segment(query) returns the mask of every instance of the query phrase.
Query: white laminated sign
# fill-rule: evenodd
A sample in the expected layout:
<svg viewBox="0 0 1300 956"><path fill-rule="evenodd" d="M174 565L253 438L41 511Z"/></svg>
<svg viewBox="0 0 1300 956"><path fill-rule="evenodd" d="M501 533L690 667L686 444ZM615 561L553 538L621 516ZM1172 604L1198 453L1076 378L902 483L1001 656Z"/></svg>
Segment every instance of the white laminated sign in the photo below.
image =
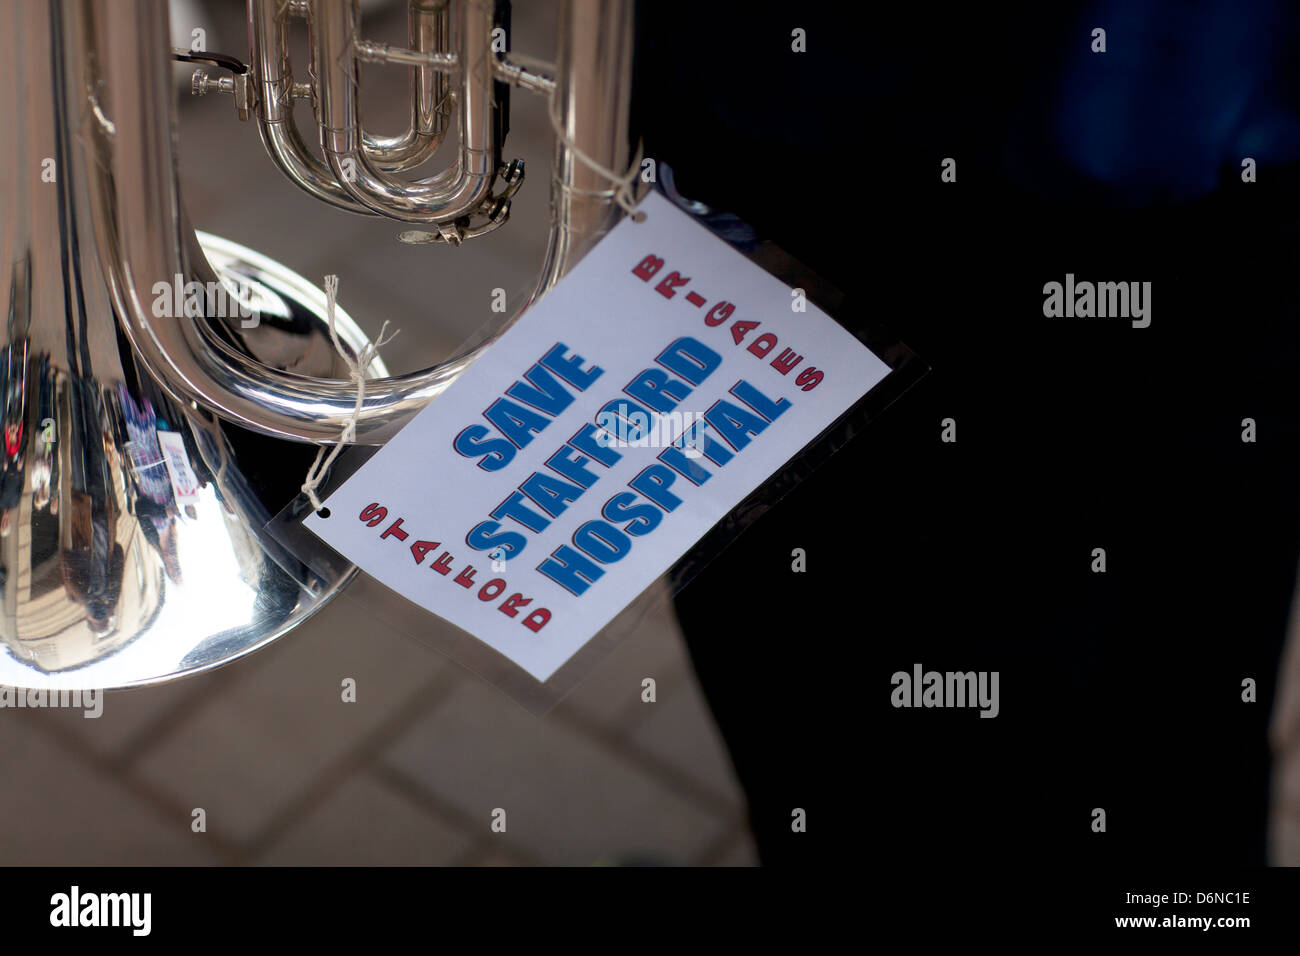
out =
<svg viewBox="0 0 1300 956"><path fill-rule="evenodd" d="M309 515L305 526L377 580L491 646L540 681L545 681L732 509L890 373L887 365L835 321L655 193L641 203L645 221L624 220L509 331L325 500L331 516Z"/></svg>

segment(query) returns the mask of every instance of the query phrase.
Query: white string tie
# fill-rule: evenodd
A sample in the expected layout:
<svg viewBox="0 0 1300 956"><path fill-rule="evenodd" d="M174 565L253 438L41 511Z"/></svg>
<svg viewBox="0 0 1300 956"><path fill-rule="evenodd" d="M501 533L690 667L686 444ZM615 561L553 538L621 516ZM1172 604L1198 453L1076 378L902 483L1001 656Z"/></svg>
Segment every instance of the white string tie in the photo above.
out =
<svg viewBox="0 0 1300 956"><path fill-rule="evenodd" d="M323 505L316 490L345 446L354 442L356 426L364 404L366 381L366 370L377 354L379 348L391 341L400 330L396 330L390 335L386 335L389 322L385 320L376 339L366 344L354 357L343 345L338 335L336 325L336 304L339 282L338 275L326 275L324 280L330 336L337 351L349 369L351 379L357 386L356 401L352 412L343 428L339 438L327 455L325 445L321 446L300 490L308 497L316 513L322 510Z"/></svg>
<svg viewBox="0 0 1300 956"><path fill-rule="evenodd" d="M642 157L642 144L638 142L637 150L630 167L626 173L621 174L604 166L595 160L579 147L566 133L562 127L558 110L558 90L551 95L549 112L552 126L556 136L570 152L591 169L616 185L614 196L616 203L629 214L634 222L643 222L646 217L645 213L638 210L634 184L640 169Z"/></svg>

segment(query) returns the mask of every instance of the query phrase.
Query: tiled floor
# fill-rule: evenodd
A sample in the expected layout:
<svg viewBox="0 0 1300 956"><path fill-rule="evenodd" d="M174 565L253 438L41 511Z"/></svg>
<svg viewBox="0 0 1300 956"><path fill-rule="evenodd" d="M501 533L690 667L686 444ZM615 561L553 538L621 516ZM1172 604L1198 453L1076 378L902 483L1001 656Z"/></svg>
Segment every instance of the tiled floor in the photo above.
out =
<svg viewBox="0 0 1300 956"><path fill-rule="evenodd" d="M109 694L98 720L67 710L0 710L0 820L0 864L295 864L490 865L650 863L749 865L756 863L741 792L691 669L666 600L549 715L535 718L506 695L369 613L384 591L363 578L329 608L266 650L212 673L156 688ZM525 158L530 174L506 227L459 250L398 245L396 224L336 212L299 192L273 170L252 127L238 122L228 98L181 99L182 185L195 226L249 245L318 281L328 271L341 275L341 304L372 334L386 318L402 328L399 344L384 355L395 372L443 358L488 321L493 288L504 288L514 302L527 291L543 256L551 134L543 103L516 93L508 156ZM243 53L242 3L211 1L199 13L211 49ZM551 57L551 3L515 3L515 49ZM373 127L386 133L399 124L404 104L402 75L379 76L364 101ZM387 11L366 28L375 39L402 42L403 13ZM641 702L642 678L657 680L657 702ZM356 703L341 701L341 681L356 680ZM207 829L195 830L198 809Z"/></svg>
<svg viewBox="0 0 1300 956"><path fill-rule="evenodd" d="M632 863L751 865L753 852L731 768L684 655L669 603L663 603L549 715L536 718L502 693L411 638L377 622L366 607L383 596L380 586L364 579L334 605L271 647L215 672L156 688L110 693L97 720L74 710L0 710L0 772L24 785L0 787L0 814L12 824L0 830L0 862L11 864L224 863L311 864L565 864ZM641 679L656 678L657 702L641 701ZM356 702L342 701L342 679L356 681ZM195 810L203 810L207 831L193 832ZM491 828L497 810L505 810L505 832Z"/></svg>

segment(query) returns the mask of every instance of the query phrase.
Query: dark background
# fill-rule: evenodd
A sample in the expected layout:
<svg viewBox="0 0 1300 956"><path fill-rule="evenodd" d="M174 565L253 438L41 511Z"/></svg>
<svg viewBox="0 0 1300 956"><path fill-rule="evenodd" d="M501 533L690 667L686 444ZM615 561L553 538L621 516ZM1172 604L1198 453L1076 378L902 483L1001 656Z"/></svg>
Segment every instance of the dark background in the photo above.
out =
<svg viewBox="0 0 1300 956"><path fill-rule="evenodd" d="M1300 547L1295 264L1300 193L1296 10L1281 4L1180 3L884 8L819 5L650 3L641 9L637 114L647 153L671 163L681 194L738 215L846 293L842 322L882 321L932 366L932 372L679 593L678 609L695 664L745 786L764 864L823 864L871 859L889 866L985 871L988 867L1085 864L1253 866L1265 863L1270 757L1266 735ZM1001 715L890 707L892 673L924 669L1000 671ZM1070 272L1079 280L1152 282L1152 321L1044 318L1042 286ZM808 810L808 833L790 832L791 807ZM1108 53L1089 51L1094 26L1106 28ZM957 159L957 183L940 182L942 158ZM807 53L790 52L792 28L807 30ZM1107 573L1091 573L1092 548L1106 548ZM1244 156L1257 159L1257 183L1240 181ZM1243 678L1258 680L1258 702L1241 702ZM808 572L791 573L794 547L807 549ZM957 443L939 441L945 417L957 419ZM1092 808L1107 810L1107 832L1091 832ZM1244 417L1257 421L1257 443L1241 442Z"/></svg>
<svg viewBox="0 0 1300 956"><path fill-rule="evenodd" d="M960 900L1032 901L1051 920L1094 869L1117 874L1087 925L1105 925L1121 890L1243 889L1235 868L1264 864L1271 761L1265 738L1298 554L1295 265L1300 204L1294 55L1300 34L1290 5L1252 2L977 5L792 4L653 1L640 4L637 115L647 154L671 163L682 193L739 215L845 292L843 322L884 321L934 370L683 591L678 605L700 675L745 784L764 863L794 866L735 879L733 896L704 872L697 892L663 892L655 876L600 868L586 885L612 897L582 914L654 926L698 906L691 939L713 928L734 946L736 931L797 919L802 940L828 924L815 907L835 883L854 898L836 914L862 927L1000 935L1016 908L994 905L973 924L951 917ZM666 669L642 649L673 644L660 622L573 697L633 687L617 722L599 723L567 700L547 722L514 716L514 702L423 653L405 652L360 602L342 601L268 650L216 673L110 702L101 722L30 710L8 755L6 862L438 863L581 862L640 838L659 852L689 820L664 799L638 799L691 776L665 773L705 722L668 725L668 760L646 760L639 679ZM345 301L373 336L383 318L410 316L390 361L404 372L475 332L494 286L526 289L543 256L549 126L544 110L515 99L513 140L534 171L509 227L484 240L482 260L439 261L393 242L394 225L336 214L288 186L218 97L182 108L185 193L198 225L255 247L311 277L343 270ZM429 879L241 868L233 895L223 869L15 873L14 927L45 924L49 895L72 886L155 891L155 932L191 932L206 899L239 901L203 930L246 932L246 909L268 900L299 934L428 910ZM1081 279L1153 282L1153 324L1043 318L1041 287L1070 271ZM1002 712L892 709L890 675L918 663L931 670L999 670ZM359 732L320 689L359 671L389 707L384 740ZM482 823L502 792L524 792L536 815L503 850ZM488 901L499 929L502 894L456 870L457 915L424 921L436 931L465 921L466 902ZM212 4L212 49L241 50L240 4ZM396 129L406 102L394 83L370 86L376 111ZM672 859L716 863L736 846L724 829L722 840ZM731 826L730 805L679 785L677 791ZM213 833L194 843L188 808L215 807ZM392 7L375 37L403 43L403 19ZM514 22L550 28L536 5L517 3ZM1089 53L1092 27L1107 28L1108 53ZM1258 183L1240 183L1241 157L1258 160ZM1090 573L1091 548L1107 548L1108 573ZM1275 912L1294 915L1295 894L1272 893ZM789 833L794 806L808 810L808 833ZM1240 443L1241 418L1258 421L1258 443ZM940 160L957 159L958 183L940 183ZM1245 676L1259 680L1258 703L1239 701ZM808 551L808 573L790 573L792 548ZM318 918L321 900L347 900L338 917ZM939 442L944 417L957 419L958 443ZM792 28L808 31L808 53L790 52ZM551 898L521 886L508 907ZM923 921L905 923L907 896L922 901ZM1108 811L1105 835L1088 827L1095 806ZM610 786L614 759L637 764ZM1085 921L1057 922L1073 939Z"/></svg>

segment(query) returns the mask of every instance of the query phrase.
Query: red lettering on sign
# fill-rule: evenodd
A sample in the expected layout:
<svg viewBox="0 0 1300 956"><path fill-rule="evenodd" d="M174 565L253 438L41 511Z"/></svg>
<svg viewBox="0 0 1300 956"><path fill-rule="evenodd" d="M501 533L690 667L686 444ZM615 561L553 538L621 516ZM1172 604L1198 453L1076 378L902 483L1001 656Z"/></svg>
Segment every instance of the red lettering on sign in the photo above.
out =
<svg viewBox="0 0 1300 956"><path fill-rule="evenodd" d="M736 344L740 344L747 333L757 327L760 323L756 321L740 320L731 326L731 334Z"/></svg>
<svg viewBox="0 0 1300 956"><path fill-rule="evenodd" d="M787 348L774 360L770 364L782 374L787 374L802 361L803 357L794 353L793 350Z"/></svg>
<svg viewBox="0 0 1300 956"><path fill-rule="evenodd" d="M675 289L686 284L690 281L688 277L683 277L676 271L672 271L656 285L656 291L666 298L673 298L675 295Z"/></svg>
<svg viewBox="0 0 1300 956"><path fill-rule="evenodd" d="M748 351L763 359L774 348L778 341L776 336L771 333L765 333L757 339L749 346Z"/></svg>
<svg viewBox="0 0 1300 956"><path fill-rule="evenodd" d="M440 542L418 540L409 547L417 564L422 564L428 552L440 546Z"/></svg>
<svg viewBox="0 0 1300 956"><path fill-rule="evenodd" d="M550 619L551 613L548 609L540 608L533 611L522 623L531 630L538 632Z"/></svg>
<svg viewBox="0 0 1300 956"><path fill-rule="evenodd" d="M805 369L796 379L796 386L802 386L802 391L809 391L822 381L824 374L820 369L811 368Z"/></svg>
<svg viewBox="0 0 1300 956"><path fill-rule="evenodd" d="M510 617L515 617L518 613L517 608L525 606L532 602L532 598L524 598L521 593L515 593L499 606L500 611Z"/></svg>
<svg viewBox="0 0 1300 956"><path fill-rule="evenodd" d="M655 275L664 263L664 259L651 255L646 255L638 265L633 268L633 274L645 281L647 281Z"/></svg>
<svg viewBox="0 0 1300 956"><path fill-rule="evenodd" d="M712 327L722 324L733 314L735 306L733 304L724 301L714 305L705 318L705 323Z"/></svg>
<svg viewBox="0 0 1300 956"><path fill-rule="evenodd" d="M360 520L367 523L369 527L374 527L383 521L387 515L387 509L375 503L373 503L365 507L360 514Z"/></svg>

